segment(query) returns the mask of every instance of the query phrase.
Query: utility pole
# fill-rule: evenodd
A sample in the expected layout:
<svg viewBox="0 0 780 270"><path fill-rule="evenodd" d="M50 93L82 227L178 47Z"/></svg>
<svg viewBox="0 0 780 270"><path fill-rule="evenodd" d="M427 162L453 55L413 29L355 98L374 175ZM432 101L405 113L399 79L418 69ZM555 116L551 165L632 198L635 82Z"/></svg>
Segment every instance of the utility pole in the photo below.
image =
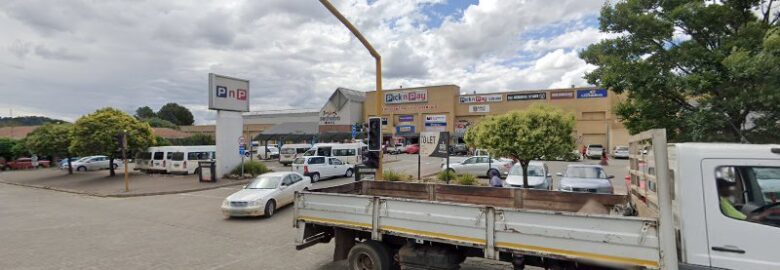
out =
<svg viewBox="0 0 780 270"><path fill-rule="evenodd" d="M124 163L124 174L125 188L125 192L129 192L129 176L128 167L127 150L128 146L127 137L127 130L123 130L122 137L122 152ZM110 165L113 166L113 164Z"/></svg>
<svg viewBox="0 0 780 270"><path fill-rule="evenodd" d="M382 117L383 113L382 83L381 66L381 57L378 53L362 34L327 0L320 0L321 3L343 24L347 27L364 46L375 59L376 67L376 113L378 117ZM383 172L382 168L383 154L380 149L377 172L375 176L376 180L383 180Z"/></svg>

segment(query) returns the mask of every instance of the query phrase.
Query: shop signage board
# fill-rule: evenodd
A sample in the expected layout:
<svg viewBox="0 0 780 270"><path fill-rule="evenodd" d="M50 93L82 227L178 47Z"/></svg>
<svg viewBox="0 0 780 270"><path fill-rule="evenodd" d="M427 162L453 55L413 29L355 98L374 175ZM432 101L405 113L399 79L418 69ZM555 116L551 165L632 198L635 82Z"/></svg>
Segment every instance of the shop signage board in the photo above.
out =
<svg viewBox="0 0 780 270"><path fill-rule="evenodd" d="M574 91L561 91L559 92L551 92L550 94L550 98L553 99L572 99L576 96L575 95Z"/></svg>
<svg viewBox="0 0 780 270"><path fill-rule="evenodd" d="M400 115L398 119L399 122L413 122L414 120L414 116L412 115Z"/></svg>
<svg viewBox="0 0 780 270"><path fill-rule="evenodd" d="M391 91L387 91L384 93L385 97L385 104L393 104L414 103L427 102L428 98L427 89L420 89L416 90L407 90Z"/></svg>
<svg viewBox="0 0 780 270"><path fill-rule="evenodd" d="M400 112L413 112L428 111L437 110L438 106L434 104L420 104L418 105L406 105L384 106L383 111L386 112L393 112L391 113Z"/></svg>
<svg viewBox="0 0 780 270"><path fill-rule="evenodd" d="M546 98L546 93L542 92L537 92L539 93L534 93L512 94L507 94L507 101L515 101L534 100L545 100Z"/></svg>
<svg viewBox="0 0 780 270"><path fill-rule="evenodd" d="M320 120L320 124L323 125L332 125L336 124L341 121L341 118L336 111L325 111L325 110L321 112Z"/></svg>
<svg viewBox="0 0 780 270"><path fill-rule="evenodd" d="M419 137L420 153L421 156L439 157L448 157L448 150L449 132L422 132Z"/></svg>
<svg viewBox="0 0 780 270"><path fill-rule="evenodd" d="M472 113L489 113L490 111L490 105L469 105L469 112Z"/></svg>
<svg viewBox="0 0 780 270"><path fill-rule="evenodd" d="M243 112L249 112L249 82L250 81L211 73L209 73L209 109L214 110L221 110Z"/></svg>
<svg viewBox="0 0 780 270"><path fill-rule="evenodd" d="M425 131L446 131L447 125L447 119L446 115L427 115L426 114L424 123L425 129L424 127Z"/></svg>
<svg viewBox="0 0 780 270"><path fill-rule="evenodd" d="M591 98L603 98L607 97L608 94L606 89L587 89L585 90L577 90L577 97L578 99Z"/></svg>
<svg viewBox="0 0 780 270"><path fill-rule="evenodd" d="M415 133L415 126L413 125L401 125L396 127L396 133L399 134L406 134Z"/></svg>
<svg viewBox="0 0 780 270"><path fill-rule="evenodd" d="M503 96L500 94L494 94L492 95L476 95L464 96L460 96L460 103L481 103L496 102L500 102L503 100Z"/></svg>

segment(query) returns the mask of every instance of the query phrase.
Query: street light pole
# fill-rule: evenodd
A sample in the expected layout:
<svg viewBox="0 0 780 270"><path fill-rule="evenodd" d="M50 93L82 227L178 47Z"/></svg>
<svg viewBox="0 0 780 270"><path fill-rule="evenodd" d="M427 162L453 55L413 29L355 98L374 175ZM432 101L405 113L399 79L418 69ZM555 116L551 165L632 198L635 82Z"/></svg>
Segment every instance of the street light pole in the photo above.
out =
<svg viewBox="0 0 780 270"><path fill-rule="evenodd" d="M383 113L382 84L381 57L378 53L362 34L327 0L319 0L341 23L345 25L364 46L375 59L376 67L376 108L377 116L381 117ZM380 148L377 171L375 176L376 180L383 180L383 172L382 168L383 154Z"/></svg>

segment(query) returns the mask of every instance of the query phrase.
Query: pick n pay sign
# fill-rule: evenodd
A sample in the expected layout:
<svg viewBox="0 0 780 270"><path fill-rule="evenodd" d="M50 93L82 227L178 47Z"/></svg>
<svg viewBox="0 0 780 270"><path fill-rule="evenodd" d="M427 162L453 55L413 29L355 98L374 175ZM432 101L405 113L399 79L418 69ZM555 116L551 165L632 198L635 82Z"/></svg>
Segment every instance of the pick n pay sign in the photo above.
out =
<svg viewBox="0 0 780 270"><path fill-rule="evenodd" d="M209 109L216 110L236 111L243 112L249 111L249 81L211 73L209 75Z"/></svg>

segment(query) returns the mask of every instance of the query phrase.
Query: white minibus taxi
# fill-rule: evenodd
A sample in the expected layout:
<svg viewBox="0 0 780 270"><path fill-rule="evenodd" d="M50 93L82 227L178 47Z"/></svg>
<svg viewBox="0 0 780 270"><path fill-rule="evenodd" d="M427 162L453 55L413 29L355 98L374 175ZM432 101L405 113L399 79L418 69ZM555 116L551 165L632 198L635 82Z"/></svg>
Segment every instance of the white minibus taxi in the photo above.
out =
<svg viewBox="0 0 780 270"><path fill-rule="evenodd" d="M311 149L305 152L303 156L319 156L334 157L340 159L342 162L355 165L358 164L362 164L362 153L367 147L367 145L362 143L319 143L314 145Z"/></svg>
<svg viewBox="0 0 780 270"><path fill-rule="evenodd" d="M216 146L212 145L203 145L201 146L182 146L169 153L169 160L167 170L168 173L185 174L196 174L199 166L197 162L201 161L214 160L216 150Z"/></svg>
<svg viewBox="0 0 780 270"><path fill-rule="evenodd" d="M308 150L312 148L312 144L286 144L281 147L280 151L280 163L286 166L290 164L297 158L301 156Z"/></svg>
<svg viewBox="0 0 780 270"><path fill-rule="evenodd" d="M160 146L158 147L151 147L147 150L149 151L151 156L151 160L148 166L147 171L154 172L166 172L168 163L170 158L168 154L181 146Z"/></svg>

